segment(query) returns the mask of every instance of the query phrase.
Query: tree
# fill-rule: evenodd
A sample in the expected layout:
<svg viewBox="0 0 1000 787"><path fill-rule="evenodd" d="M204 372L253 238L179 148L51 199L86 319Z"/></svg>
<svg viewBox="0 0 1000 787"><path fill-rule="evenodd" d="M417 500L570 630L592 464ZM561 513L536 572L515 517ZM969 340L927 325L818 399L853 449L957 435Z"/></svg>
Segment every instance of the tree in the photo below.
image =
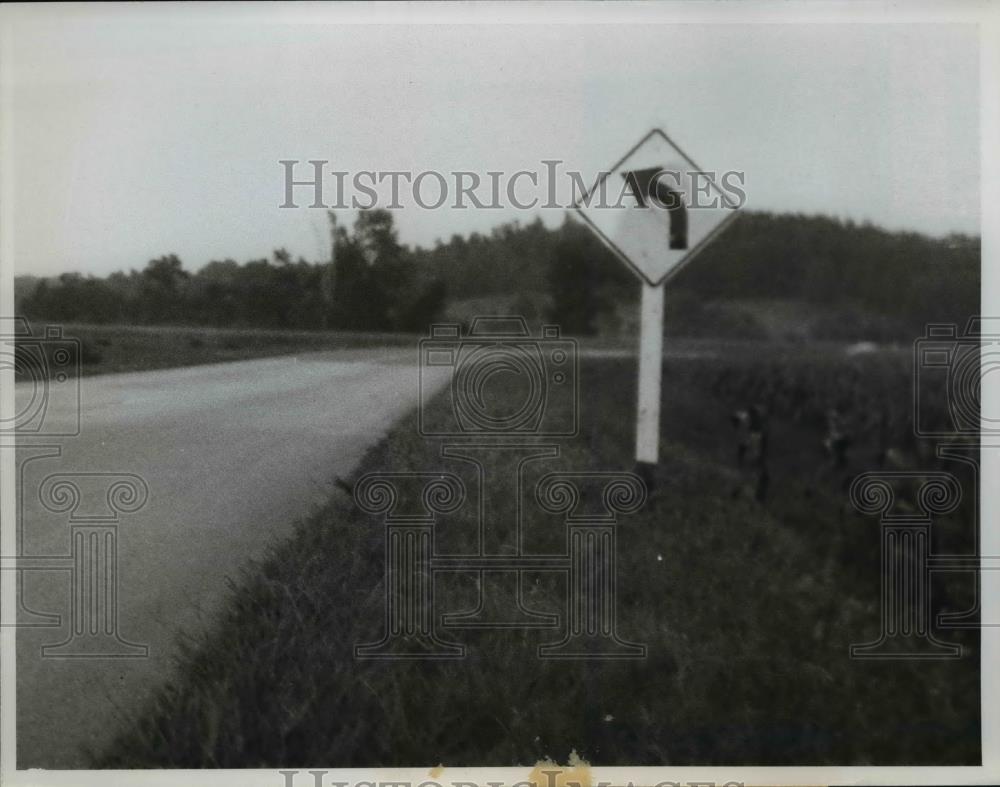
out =
<svg viewBox="0 0 1000 787"><path fill-rule="evenodd" d="M612 309L617 301L627 301L629 290L634 292L637 288L631 273L585 227L567 220L560 231L560 238L555 246L547 277L550 299L548 319L558 324L566 334L590 335L596 332L597 320L602 313Z"/></svg>
<svg viewBox="0 0 1000 787"><path fill-rule="evenodd" d="M183 269L181 261L176 255L170 254L150 261L141 274L140 295L144 320L151 323L166 322L182 322L186 311L184 301L184 286L191 276Z"/></svg>

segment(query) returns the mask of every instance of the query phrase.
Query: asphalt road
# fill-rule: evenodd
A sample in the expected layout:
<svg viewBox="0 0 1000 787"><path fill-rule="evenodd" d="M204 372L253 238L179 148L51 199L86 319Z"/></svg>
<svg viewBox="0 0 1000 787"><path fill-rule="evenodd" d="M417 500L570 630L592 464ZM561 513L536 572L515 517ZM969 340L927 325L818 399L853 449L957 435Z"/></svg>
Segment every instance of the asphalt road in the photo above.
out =
<svg viewBox="0 0 1000 787"><path fill-rule="evenodd" d="M82 379L81 435L69 438L34 439L16 449L22 490L23 555L69 555L71 525L86 539L92 532L107 533L108 521L95 523L84 517L114 517L115 506L108 506L106 491L116 480L141 491L143 481L148 487L148 500L137 512L127 494L116 502L121 516L117 524L118 612L117 630L124 641L149 646L148 658L42 658L41 647L66 641L72 626L69 579L69 558L47 559L48 571L24 571L24 601L34 611L61 615L58 627L18 628L17 691L17 767L85 768L87 750L98 750L135 715L154 688L172 673L178 631L193 631L209 622L227 592L227 581L249 560L262 555L268 543L289 535L294 521L331 496L333 477L346 474L399 416L416 405L418 380L415 349L343 351ZM81 614L85 636L76 640L83 651L111 640L90 634L87 614ZM67 423L73 408L54 400L46 424ZM81 491L78 504L60 493L64 479ZM26 385L16 386L19 406L32 393ZM24 612L20 622L55 622ZM85 475L106 472L120 477Z"/></svg>

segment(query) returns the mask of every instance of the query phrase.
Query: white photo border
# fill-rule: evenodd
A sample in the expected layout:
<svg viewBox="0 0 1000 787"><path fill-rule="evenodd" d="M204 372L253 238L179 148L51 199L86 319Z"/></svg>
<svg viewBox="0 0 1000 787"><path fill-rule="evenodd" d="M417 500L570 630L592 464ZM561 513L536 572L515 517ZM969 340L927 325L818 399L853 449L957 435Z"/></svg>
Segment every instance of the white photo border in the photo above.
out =
<svg viewBox="0 0 1000 787"><path fill-rule="evenodd" d="M8 46L23 21L54 15L85 18L102 15L144 15L153 25L158 18L182 14L200 15L207 21L225 18L229 22L278 20L303 24L569 24L584 25L673 23L704 24L893 24L897 23L976 24L980 34L982 314L1000 314L1000 222L989 220L1000 217L1000 115L1000 5L965 1L892 3L884 2L783 2L752 0L741 2L678 2L605 4L578 2L540 3L353 3L341 5L300 3L108 4L47 4L0 7L0 156L4 162L14 156L8 86L17 76ZM981 672L982 766L954 767L590 767L590 785L656 785L664 782L760 785L847 784L1000 784L1000 673L986 667ZM286 780L279 769L241 770L159 770L71 771L19 770L14 769L16 721L15 627L0 627L0 785L137 785L216 785L228 787L284 787ZM431 771L432 763L413 768L334 769L329 763L289 764L301 771L294 784L313 786L309 770L324 770L323 783L402 782L448 785L457 782L514 784L528 779L532 768L451 768ZM13 314L13 187L9 167L0 167L0 314ZM1000 554L1000 496L986 493L1000 488L1000 451L982 451L982 554ZM0 451L0 554L15 554L14 456L12 451ZM1000 572L985 571L981 573L983 618L1000 620ZM15 618L15 572L0 572L0 615L5 623ZM1000 664L1000 627L981 628L981 665ZM14 413L13 370L0 368L0 415L10 418ZM1000 381L987 374L982 380L982 401L1000 405Z"/></svg>

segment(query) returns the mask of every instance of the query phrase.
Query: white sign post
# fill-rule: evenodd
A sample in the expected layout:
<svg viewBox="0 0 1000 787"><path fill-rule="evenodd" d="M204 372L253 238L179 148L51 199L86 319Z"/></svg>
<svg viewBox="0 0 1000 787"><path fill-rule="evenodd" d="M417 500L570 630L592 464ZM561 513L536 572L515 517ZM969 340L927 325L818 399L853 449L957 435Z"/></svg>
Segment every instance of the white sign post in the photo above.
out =
<svg viewBox="0 0 1000 787"><path fill-rule="evenodd" d="M700 169L662 130L654 129L599 178L594 187L573 207L611 251L636 272L642 281L636 437L636 462L650 464L658 463L659 450L665 283L715 237L736 214L737 204L715 183L714 174Z"/></svg>
<svg viewBox="0 0 1000 787"><path fill-rule="evenodd" d="M637 419L636 428L636 461L653 464L658 463L660 406L661 396L664 299L665 285L652 285L643 281L641 297L641 318L639 358Z"/></svg>

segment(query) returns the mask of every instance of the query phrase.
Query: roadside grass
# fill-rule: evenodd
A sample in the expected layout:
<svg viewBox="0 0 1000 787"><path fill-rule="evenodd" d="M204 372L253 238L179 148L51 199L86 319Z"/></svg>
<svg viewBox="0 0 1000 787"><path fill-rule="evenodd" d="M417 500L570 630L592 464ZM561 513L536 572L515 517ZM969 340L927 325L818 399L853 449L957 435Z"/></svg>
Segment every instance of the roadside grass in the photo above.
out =
<svg viewBox="0 0 1000 787"><path fill-rule="evenodd" d="M775 415L771 493L765 506L740 493L728 399L715 393L698 364L672 360L666 364L661 456L650 498L638 512L620 519L618 628L623 639L647 644L647 658L635 661L547 661L536 658L537 644L559 640L558 631L445 631L445 639L467 643L469 655L459 662L356 661L353 646L381 638L384 609L384 523L359 511L347 494L340 494L235 581L226 609L211 632L183 649L176 674L108 750L92 754L95 768L336 766L529 765L546 756L565 761L571 750L599 765L975 764L980 761L978 633L946 633L967 651L956 661L862 661L849 659L848 645L876 639L879 623L879 538L877 522L847 511L837 482L822 476L821 434L810 424ZM631 470L635 365L632 359L586 359L581 366L581 430L543 470ZM413 413L365 456L354 477L376 471L465 471L463 464L441 457L441 441L419 437ZM563 523L526 505L525 532L533 550L560 551L566 543ZM439 551L468 551L470 534L477 532L473 505L441 519ZM527 577L527 604L541 611L559 611L565 590L542 575ZM439 611L459 611L475 604L470 578L457 575L439 586ZM949 575L934 591L952 610L970 605L969 576ZM956 551L971 546L970 524L960 518L942 523ZM908 378L887 384L909 397ZM513 516L514 500L504 499L500 516ZM487 463L501 465L499 451Z"/></svg>
<svg viewBox="0 0 1000 787"><path fill-rule="evenodd" d="M62 326L64 337L80 341L79 369L81 376L160 369L294 354L300 352L414 345L416 340L415 335L354 332L323 332L167 326L137 326L66 324ZM44 321L32 324L32 331L35 337L44 335ZM21 368L15 373L18 380L29 378Z"/></svg>

